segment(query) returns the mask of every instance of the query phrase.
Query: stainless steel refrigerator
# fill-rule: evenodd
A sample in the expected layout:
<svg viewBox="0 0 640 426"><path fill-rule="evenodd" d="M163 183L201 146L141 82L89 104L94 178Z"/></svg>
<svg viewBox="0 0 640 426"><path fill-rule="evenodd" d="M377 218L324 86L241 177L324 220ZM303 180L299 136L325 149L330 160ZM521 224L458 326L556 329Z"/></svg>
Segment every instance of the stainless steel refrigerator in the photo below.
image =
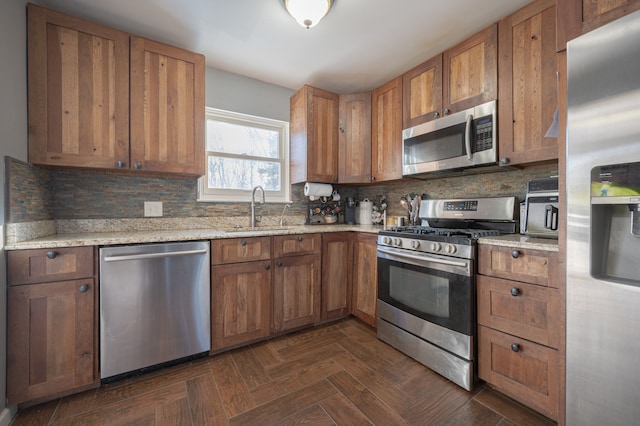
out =
<svg viewBox="0 0 640 426"><path fill-rule="evenodd" d="M625 425L640 424L640 12L636 12L575 39L568 44L567 211L567 298L566 420L568 425Z"/></svg>

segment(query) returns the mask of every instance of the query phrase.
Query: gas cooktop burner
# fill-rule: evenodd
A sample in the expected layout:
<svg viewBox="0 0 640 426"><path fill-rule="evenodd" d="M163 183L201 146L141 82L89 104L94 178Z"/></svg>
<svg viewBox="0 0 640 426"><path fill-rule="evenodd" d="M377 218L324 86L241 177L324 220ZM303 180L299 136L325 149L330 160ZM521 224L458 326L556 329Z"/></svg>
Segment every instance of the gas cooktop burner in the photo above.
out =
<svg viewBox="0 0 640 426"><path fill-rule="evenodd" d="M500 235L500 231L493 229L471 229L449 228L441 228L425 226L398 226L390 228L390 231L402 234L427 235L447 236L445 237L457 236L475 238L494 236Z"/></svg>

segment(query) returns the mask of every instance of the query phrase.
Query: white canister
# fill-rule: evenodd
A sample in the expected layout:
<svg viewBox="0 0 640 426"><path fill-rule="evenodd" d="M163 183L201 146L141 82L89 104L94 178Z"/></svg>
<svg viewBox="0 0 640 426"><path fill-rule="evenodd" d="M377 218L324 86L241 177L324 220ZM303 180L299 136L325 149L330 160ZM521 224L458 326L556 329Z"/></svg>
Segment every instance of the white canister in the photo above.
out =
<svg viewBox="0 0 640 426"><path fill-rule="evenodd" d="M372 225L372 213L373 203L366 198L359 203L359 223L363 225Z"/></svg>

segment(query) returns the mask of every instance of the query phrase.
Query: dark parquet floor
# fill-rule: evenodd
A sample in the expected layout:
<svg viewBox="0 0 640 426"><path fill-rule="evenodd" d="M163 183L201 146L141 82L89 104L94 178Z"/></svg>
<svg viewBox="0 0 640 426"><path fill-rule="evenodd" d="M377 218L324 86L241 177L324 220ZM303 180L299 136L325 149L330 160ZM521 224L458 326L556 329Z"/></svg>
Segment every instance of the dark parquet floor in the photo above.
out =
<svg viewBox="0 0 640 426"><path fill-rule="evenodd" d="M467 392L377 339L374 330L352 318L224 353L108 384L96 389L21 410L12 425L323 425L501 425L549 425L554 423L483 385L472 392Z"/></svg>

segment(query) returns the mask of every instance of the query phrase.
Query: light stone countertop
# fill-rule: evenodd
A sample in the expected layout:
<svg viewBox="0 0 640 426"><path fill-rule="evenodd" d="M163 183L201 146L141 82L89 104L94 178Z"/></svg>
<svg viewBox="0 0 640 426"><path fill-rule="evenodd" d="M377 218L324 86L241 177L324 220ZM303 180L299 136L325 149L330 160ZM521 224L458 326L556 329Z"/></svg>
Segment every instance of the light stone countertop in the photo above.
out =
<svg viewBox="0 0 640 426"><path fill-rule="evenodd" d="M505 235L493 237L486 237L478 239L478 244L482 244L502 246L512 247L526 249L531 249L555 252L559 252L558 240L549 238L538 238L520 234L512 234L510 235Z"/></svg>
<svg viewBox="0 0 640 426"><path fill-rule="evenodd" d="M252 228L208 229L188 229L147 231L107 232L96 232L57 234L5 245L4 250L10 250L38 249L83 246L98 246L128 244L202 240L263 236L334 232L358 231L357 232L377 233L384 228L378 225L296 225L292 226L268 226Z"/></svg>

